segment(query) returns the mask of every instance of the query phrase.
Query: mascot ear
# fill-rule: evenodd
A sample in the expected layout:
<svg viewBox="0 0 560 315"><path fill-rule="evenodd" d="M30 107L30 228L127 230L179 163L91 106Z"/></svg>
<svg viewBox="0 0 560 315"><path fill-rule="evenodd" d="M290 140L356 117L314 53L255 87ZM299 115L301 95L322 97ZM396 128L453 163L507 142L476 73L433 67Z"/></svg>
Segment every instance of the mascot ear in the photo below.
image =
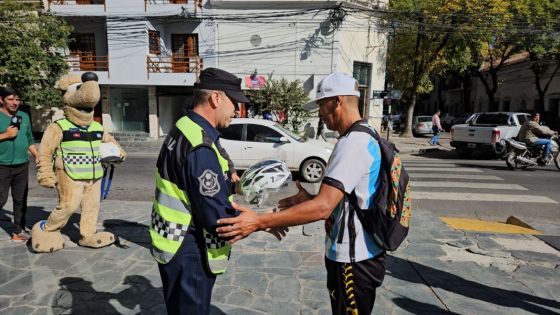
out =
<svg viewBox="0 0 560 315"><path fill-rule="evenodd" d="M81 77L81 81L84 83L88 81L98 81L98 77L95 73L91 72L84 72Z"/></svg>
<svg viewBox="0 0 560 315"><path fill-rule="evenodd" d="M66 91L69 87L71 85L77 83L82 83L82 81L80 75L68 75L58 79L60 80L56 83L55 88L60 90L62 91Z"/></svg>

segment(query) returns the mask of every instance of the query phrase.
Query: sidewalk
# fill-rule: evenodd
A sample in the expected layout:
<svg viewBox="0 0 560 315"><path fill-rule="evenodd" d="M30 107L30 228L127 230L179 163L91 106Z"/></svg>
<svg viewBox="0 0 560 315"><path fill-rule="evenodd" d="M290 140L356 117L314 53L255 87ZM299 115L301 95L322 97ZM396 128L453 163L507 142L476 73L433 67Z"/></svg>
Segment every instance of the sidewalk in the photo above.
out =
<svg viewBox="0 0 560 315"><path fill-rule="evenodd" d="M395 144L397 148L401 154L423 154L428 152L441 151L451 151L455 149L450 145L451 138L449 133L440 133L439 141L440 145L434 145L429 144L429 139L430 141L432 135L419 136L415 137L402 137L397 133L391 133L389 137L389 141ZM383 138L387 139L387 132L382 133Z"/></svg>
<svg viewBox="0 0 560 315"><path fill-rule="evenodd" d="M428 211L415 208L409 236L401 248L389 256L387 274L382 287L378 291L374 314L544 314L560 313L560 253L533 236L485 234L452 230ZM77 246L79 215L74 215L63 232L67 237L65 249L51 254L33 254L24 243L15 243L8 240L11 229L11 212L1 210L0 227L4 230L0 242L0 313L8 315L25 314L165 314L158 270L149 253L149 237L147 233L151 204L147 202L108 201L103 201L99 228L114 232L121 239L121 245L97 249L88 249ZM279 242L267 233L259 232L235 245L228 272L218 278L214 291L212 314L331 314L323 260L324 230L321 223L305 225L305 236L301 227L292 228L285 239ZM31 198L29 202L28 221L30 225L46 216L58 201L51 198ZM296 188L292 188L277 199L294 193ZM10 201L5 208L11 209Z"/></svg>

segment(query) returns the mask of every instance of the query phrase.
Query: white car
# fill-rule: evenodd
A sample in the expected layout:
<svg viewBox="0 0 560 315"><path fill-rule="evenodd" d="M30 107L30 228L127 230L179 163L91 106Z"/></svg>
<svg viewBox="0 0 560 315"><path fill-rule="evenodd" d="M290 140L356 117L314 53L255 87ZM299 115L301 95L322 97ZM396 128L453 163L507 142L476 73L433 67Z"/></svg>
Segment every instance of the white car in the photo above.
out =
<svg viewBox="0 0 560 315"><path fill-rule="evenodd" d="M432 126L432 116L415 116L413 119L413 133L416 135L425 134L429 134L433 133Z"/></svg>
<svg viewBox="0 0 560 315"><path fill-rule="evenodd" d="M276 122L261 119L237 118L232 120L230 126L219 130L221 134L220 141L221 145L226 150L234 164L235 168L239 170L246 169L252 165L264 159L271 158L282 160L286 162L291 171L299 171L305 181L315 183L321 181L324 175L326 164L332 152L334 146L330 143L302 137L288 130Z"/></svg>

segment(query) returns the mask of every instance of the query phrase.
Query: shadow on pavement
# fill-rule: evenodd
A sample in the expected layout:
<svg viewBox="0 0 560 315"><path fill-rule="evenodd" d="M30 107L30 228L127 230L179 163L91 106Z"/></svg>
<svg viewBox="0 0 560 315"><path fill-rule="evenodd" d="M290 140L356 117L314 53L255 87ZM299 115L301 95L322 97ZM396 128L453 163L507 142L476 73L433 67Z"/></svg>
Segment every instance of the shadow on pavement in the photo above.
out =
<svg viewBox="0 0 560 315"><path fill-rule="evenodd" d="M405 281L425 284L431 287L438 288L469 298L514 309L518 308L532 313L541 314L550 314L554 312L544 306L556 309L560 312L560 302L550 299L544 298L518 291L510 290L484 285L441 270L437 269L415 262L391 256L388 265L391 272L391 276ZM416 275L407 274L401 270L408 269L402 265L409 265L415 270Z"/></svg>
<svg viewBox="0 0 560 315"><path fill-rule="evenodd" d="M105 231L113 233L116 237L118 241L114 244L118 247L125 248L127 247L123 240L129 241L134 243L147 249L150 249L151 239L150 239L148 230L149 228L147 225L136 222L119 219L108 219L103 222L103 224Z"/></svg>
<svg viewBox="0 0 560 315"><path fill-rule="evenodd" d="M128 275L123 280L123 285L128 285L129 287L117 293L97 291L93 287L91 282L78 277L67 277L60 279L59 284L60 288L53 296L51 305L53 314L90 314L94 312L97 314L120 314L115 305L117 301L123 307L141 314L156 314L162 311L163 296L161 288L154 287L148 279L143 276L137 275Z"/></svg>
<svg viewBox="0 0 560 315"><path fill-rule="evenodd" d="M452 312L442 308L436 306L436 305L425 303L415 300L404 297L400 297L392 299L392 300L396 305L402 309L407 311L413 314L423 314L427 315L438 314L444 314L459 315L459 313Z"/></svg>
<svg viewBox="0 0 560 315"><path fill-rule="evenodd" d="M26 215L26 219L25 224L28 229L31 229L36 222L47 218L50 212L45 211L44 207L32 206L28 206ZM14 227L12 219L14 213L5 209L0 209L0 228L6 232L9 236L14 231Z"/></svg>

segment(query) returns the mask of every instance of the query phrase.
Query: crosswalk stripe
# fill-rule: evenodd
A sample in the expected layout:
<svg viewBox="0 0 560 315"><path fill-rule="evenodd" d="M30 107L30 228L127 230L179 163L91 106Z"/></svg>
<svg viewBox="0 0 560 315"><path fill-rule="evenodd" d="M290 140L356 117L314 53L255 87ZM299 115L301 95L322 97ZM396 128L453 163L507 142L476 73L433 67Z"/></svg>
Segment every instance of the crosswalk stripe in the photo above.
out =
<svg viewBox="0 0 560 315"><path fill-rule="evenodd" d="M412 179L421 178L425 178L448 179L457 179L480 180L492 180L503 181L503 179L499 177L490 175L485 175L455 174L451 174L431 173L411 173L409 174Z"/></svg>
<svg viewBox="0 0 560 315"><path fill-rule="evenodd" d="M470 193L430 192L416 191L412 190L412 199L436 200L469 201L489 201L512 202L535 203L549 203L556 204L557 202L547 197L543 196L507 194Z"/></svg>
<svg viewBox="0 0 560 315"><path fill-rule="evenodd" d="M451 168L455 168L458 166L455 164L450 164L452 163L446 164L440 164L422 163L406 163L404 164L407 169L410 167L436 167Z"/></svg>
<svg viewBox="0 0 560 315"><path fill-rule="evenodd" d="M412 185L413 189L417 187L445 188L462 188L485 189L491 189L514 190L529 190L522 186L516 184L490 183L466 182L452 182L430 181L412 181Z"/></svg>
<svg viewBox="0 0 560 315"><path fill-rule="evenodd" d="M482 173L483 171L479 169L474 168L462 167L451 168L431 167L407 167L405 166L407 171L420 171L441 172L450 172L448 171L457 172L465 172L478 173Z"/></svg>

